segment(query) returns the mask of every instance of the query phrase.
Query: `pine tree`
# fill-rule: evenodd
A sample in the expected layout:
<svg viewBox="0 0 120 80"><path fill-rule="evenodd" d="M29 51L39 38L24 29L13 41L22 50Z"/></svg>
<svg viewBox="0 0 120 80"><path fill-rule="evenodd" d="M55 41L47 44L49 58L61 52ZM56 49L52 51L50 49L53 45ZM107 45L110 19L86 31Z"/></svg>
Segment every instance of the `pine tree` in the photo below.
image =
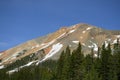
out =
<svg viewBox="0 0 120 80"><path fill-rule="evenodd" d="M114 44L114 51L113 55L114 59L114 63L116 67L115 70L116 68L116 72L118 80L120 80L120 48L119 39L117 39L117 43Z"/></svg>
<svg viewBox="0 0 120 80"><path fill-rule="evenodd" d="M62 74L64 63L65 54L64 51L63 51L60 56L59 60L58 61L57 71L56 74L57 80L61 80L62 76Z"/></svg>
<svg viewBox="0 0 120 80"><path fill-rule="evenodd" d="M80 42L76 50L74 51L73 52L71 58L70 71L71 69L70 74L70 80L82 80L83 76L83 72L84 73L82 70L83 66L82 63L83 65L83 59L84 57L81 51L81 45Z"/></svg>
<svg viewBox="0 0 120 80"><path fill-rule="evenodd" d="M94 66L93 64L89 72L85 74L85 78L84 76L83 80L102 80L101 77L100 78L97 72L94 67Z"/></svg>
<svg viewBox="0 0 120 80"><path fill-rule="evenodd" d="M66 49L64 60L64 63L62 71L62 76L61 80L69 80L69 73L70 65L70 61L71 55L69 45Z"/></svg>
<svg viewBox="0 0 120 80"><path fill-rule="evenodd" d="M100 58L100 47L98 47L97 58Z"/></svg>
<svg viewBox="0 0 120 80"><path fill-rule="evenodd" d="M101 69L101 75L103 80L108 80L110 68L109 66L110 64L109 65L109 60L111 55L111 51L110 42L107 47L108 48L105 48L105 44L103 44L101 54L101 67L100 65Z"/></svg>

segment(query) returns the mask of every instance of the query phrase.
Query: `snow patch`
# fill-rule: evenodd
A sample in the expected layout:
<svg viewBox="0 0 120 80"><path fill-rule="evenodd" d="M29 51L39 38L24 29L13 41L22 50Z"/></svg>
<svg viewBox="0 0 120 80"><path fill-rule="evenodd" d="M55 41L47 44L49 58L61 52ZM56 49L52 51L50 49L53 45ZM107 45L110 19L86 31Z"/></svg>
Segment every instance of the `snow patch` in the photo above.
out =
<svg viewBox="0 0 120 80"><path fill-rule="evenodd" d="M52 40L52 41L48 43L44 46L40 49L43 49L49 46L55 42L57 40Z"/></svg>
<svg viewBox="0 0 120 80"><path fill-rule="evenodd" d="M113 42L113 44L117 43L117 39L116 38Z"/></svg>
<svg viewBox="0 0 120 80"><path fill-rule="evenodd" d="M43 57L45 58L40 61L35 64L37 65L41 62L42 62L51 57L55 54L60 51L60 49L64 46L62 44L58 43L53 45L51 50L50 51L45 57Z"/></svg>
<svg viewBox="0 0 120 80"><path fill-rule="evenodd" d="M105 43L105 49L108 45L107 41L106 40Z"/></svg>
<svg viewBox="0 0 120 80"><path fill-rule="evenodd" d="M60 35L57 39L58 39L64 36L66 33L64 33Z"/></svg>
<svg viewBox="0 0 120 80"><path fill-rule="evenodd" d="M1 64L0 69L3 69L4 67L4 65L2 65Z"/></svg>
<svg viewBox="0 0 120 80"><path fill-rule="evenodd" d="M120 35L115 36L118 38L120 38Z"/></svg>
<svg viewBox="0 0 120 80"><path fill-rule="evenodd" d="M83 46L86 46L85 43L82 43Z"/></svg>
<svg viewBox="0 0 120 80"><path fill-rule="evenodd" d="M16 72L18 72L18 68L16 68L13 70L8 71L9 74Z"/></svg>
<svg viewBox="0 0 120 80"><path fill-rule="evenodd" d="M18 52L16 52L10 56L3 60L3 62L5 62L9 60L14 59L19 55L20 55L20 52L16 51Z"/></svg>
<svg viewBox="0 0 120 80"><path fill-rule="evenodd" d="M94 42L93 46L94 44L94 51L98 51L98 47Z"/></svg>
<svg viewBox="0 0 120 80"><path fill-rule="evenodd" d="M87 47L92 48L95 46L92 45Z"/></svg>
<svg viewBox="0 0 120 80"><path fill-rule="evenodd" d="M85 31L81 32L83 33L87 32Z"/></svg>
<svg viewBox="0 0 120 80"><path fill-rule="evenodd" d="M74 43L78 44L80 42L78 41L71 41Z"/></svg>
<svg viewBox="0 0 120 80"><path fill-rule="evenodd" d="M29 66L38 61L36 60L37 61L32 61L22 66L20 66L20 69L24 67Z"/></svg>
<svg viewBox="0 0 120 80"><path fill-rule="evenodd" d="M92 28L90 27L89 27L85 30L90 30Z"/></svg>
<svg viewBox="0 0 120 80"><path fill-rule="evenodd" d="M25 65L21 66L18 68L16 68L7 72L10 74L16 72L18 72L18 70L23 68L29 66L38 61L37 59L36 61L32 61L28 63Z"/></svg>
<svg viewBox="0 0 120 80"><path fill-rule="evenodd" d="M98 47L96 43L94 43L91 41L89 41L93 44L92 45L87 47L92 48L93 48L94 51L98 51Z"/></svg>
<svg viewBox="0 0 120 80"><path fill-rule="evenodd" d="M99 56L97 54L93 54L95 55L93 56L97 58Z"/></svg>
<svg viewBox="0 0 120 80"><path fill-rule="evenodd" d="M70 31L68 32L71 33L72 33L76 30L72 30Z"/></svg>

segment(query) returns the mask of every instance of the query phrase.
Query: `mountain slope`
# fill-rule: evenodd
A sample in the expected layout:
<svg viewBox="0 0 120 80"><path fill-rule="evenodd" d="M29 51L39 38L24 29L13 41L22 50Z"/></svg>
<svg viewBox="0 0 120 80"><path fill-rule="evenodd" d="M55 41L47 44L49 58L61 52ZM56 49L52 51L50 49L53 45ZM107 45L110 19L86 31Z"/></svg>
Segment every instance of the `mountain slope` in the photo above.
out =
<svg viewBox="0 0 120 80"><path fill-rule="evenodd" d="M20 59L27 57L27 56L32 59L28 60L26 60L24 65L21 65L20 68L34 64L38 65L40 63L48 59L50 59L57 60L59 57L61 52L68 46L70 46L70 49L73 50L76 48L78 43L80 42L82 45L83 50L85 54L83 55L89 54L91 50L92 47L95 53L96 53L98 49L98 47L102 45L105 41L106 46L110 43L112 44L117 42L117 38L120 38L120 31L114 31L106 30L99 28L96 27L91 25L85 24L77 24L69 27L63 27L59 29L59 30L55 32L39 38L28 41L13 48L12 48L0 53L0 64L2 68L9 64L13 63L18 60L22 60Z"/></svg>

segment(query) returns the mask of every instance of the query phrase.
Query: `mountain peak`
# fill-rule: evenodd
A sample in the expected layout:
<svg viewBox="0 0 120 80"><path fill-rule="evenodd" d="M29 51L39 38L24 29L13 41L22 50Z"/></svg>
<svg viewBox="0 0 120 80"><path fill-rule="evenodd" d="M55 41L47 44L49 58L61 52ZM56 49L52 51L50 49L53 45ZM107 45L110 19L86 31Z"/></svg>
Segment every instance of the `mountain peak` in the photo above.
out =
<svg viewBox="0 0 120 80"><path fill-rule="evenodd" d="M63 32L68 30L68 27L64 26L65 27L62 27L57 31L62 32Z"/></svg>
<svg viewBox="0 0 120 80"><path fill-rule="evenodd" d="M111 43L113 45L118 37L120 38L120 31L116 31L112 31L101 29L91 25L85 23L81 23L79 24L73 25L69 27L67 27L65 26L56 31L57 32L52 33L49 35L35 39L28 41L25 43L17 46L13 48L7 50L1 53L0 58L1 61L0 65L12 64L11 63L16 61L17 60L21 59L27 56L31 56L34 55L31 60L33 60L32 61L31 65L33 63L40 62L47 59L58 59L62 51L68 46L70 46L70 49L73 50L76 48L78 43L81 42L83 50L85 54L85 55L90 53L92 47L93 49L94 47L94 52L96 53L98 49L98 46L101 46L105 41L106 45L109 43ZM26 61L26 65L28 62L30 61ZM117 35L116 36L115 32L117 33Z"/></svg>

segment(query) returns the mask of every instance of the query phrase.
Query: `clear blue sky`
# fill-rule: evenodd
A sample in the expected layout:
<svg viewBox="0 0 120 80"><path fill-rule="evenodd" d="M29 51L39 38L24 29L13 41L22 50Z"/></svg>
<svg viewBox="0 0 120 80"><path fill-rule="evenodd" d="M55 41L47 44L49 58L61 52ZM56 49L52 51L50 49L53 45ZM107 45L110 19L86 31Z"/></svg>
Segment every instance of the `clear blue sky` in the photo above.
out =
<svg viewBox="0 0 120 80"><path fill-rule="evenodd" d="M0 51L5 50L12 47L31 39L39 37L55 31L61 27L62 26L68 26L79 23L86 23L101 27L105 29L116 30L120 30L120 0L0 0Z"/></svg>

